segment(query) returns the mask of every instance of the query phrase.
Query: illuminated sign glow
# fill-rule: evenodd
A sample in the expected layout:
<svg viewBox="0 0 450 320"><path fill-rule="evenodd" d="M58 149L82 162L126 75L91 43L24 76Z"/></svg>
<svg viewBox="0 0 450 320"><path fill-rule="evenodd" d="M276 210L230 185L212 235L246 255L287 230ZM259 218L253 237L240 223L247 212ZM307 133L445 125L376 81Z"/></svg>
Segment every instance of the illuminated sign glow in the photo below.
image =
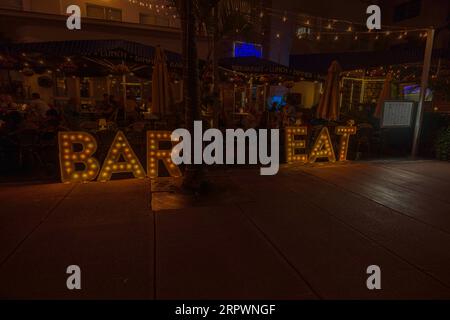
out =
<svg viewBox="0 0 450 320"><path fill-rule="evenodd" d="M258 44L242 42L234 42L234 57L253 57L262 58L262 46Z"/></svg>
<svg viewBox="0 0 450 320"><path fill-rule="evenodd" d="M184 138L181 143L179 137L175 139L176 135L168 131L147 131L147 173L144 169L123 132L119 131L116 135L102 166L94 156L97 149L97 142L93 136L84 132L59 132L59 153L62 183L79 182L88 182L96 179L103 182L110 180L114 173L132 173L135 178L141 179L146 177L153 178L159 177L159 165L163 164L171 177L182 177L182 172L173 157L179 145L184 144ZM346 161L350 136L356 134L357 128L350 124L346 126L336 127L336 135L340 136L340 141L338 149L338 158L336 158L328 128L324 126L315 141L309 153L298 153L299 150L306 150L308 127L287 127L285 131L286 151L286 157L287 163L314 163L320 158L325 159L330 163ZM160 148L160 142L171 142L172 149L164 149ZM278 147L276 147L276 157L278 166Z"/></svg>

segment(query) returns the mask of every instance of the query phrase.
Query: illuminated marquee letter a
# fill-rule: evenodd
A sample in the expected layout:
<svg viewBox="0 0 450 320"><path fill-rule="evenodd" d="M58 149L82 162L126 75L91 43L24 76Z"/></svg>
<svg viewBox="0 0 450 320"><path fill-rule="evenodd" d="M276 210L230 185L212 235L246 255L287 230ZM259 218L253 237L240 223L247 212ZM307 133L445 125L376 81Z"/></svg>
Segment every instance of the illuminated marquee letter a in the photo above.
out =
<svg viewBox="0 0 450 320"><path fill-rule="evenodd" d="M328 129L326 126L321 131L313 147L309 160L310 163L314 163L320 158L327 158L329 162L335 162L336 160L334 151Z"/></svg>
<svg viewBox="0 0 450 320"><path fill-rule="evenodd" d="M75 5L72 5L67 8L66 13L70 15L67 20L67 21L66 25L69 30L80 30L81 28L81 10L79 6Z"/></svg>
<svg viewBox="0 0 450 320"><path fill-rule="evenodd" d="M94 180L99 171L99 162L92 155L97 151L97 144L95 138L91 135L85 132L60 132L58 136L59 144L59 153L61 173L61 178L63 183L72 182L85 182ZM78 146L77 150L74 149Z"/></svg>
<svg viewBox="0 0 450 320"><path fill-rule="evenodd" d="M109 150L103 166L98 179L100 181L107 181L111 179L112 174L117 173L132 173L135 178L141 179L145 178L145 172L140 162L122 131L118 131Z"/></svg>

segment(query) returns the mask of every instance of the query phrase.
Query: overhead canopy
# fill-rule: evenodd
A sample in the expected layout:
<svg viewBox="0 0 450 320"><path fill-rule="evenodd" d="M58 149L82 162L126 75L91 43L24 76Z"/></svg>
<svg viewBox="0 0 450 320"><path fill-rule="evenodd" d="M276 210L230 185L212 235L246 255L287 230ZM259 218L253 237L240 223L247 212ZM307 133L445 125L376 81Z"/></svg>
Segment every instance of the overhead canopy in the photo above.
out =
<svg viewBox="0 0 450 320"><path fill-rule="evenodd" d="M223 68L233 71L238 72L244 73L263 74L269 74L289 76L293 76L302 77L306 79L314 78L314 73L305 72L291 68L269 60L255 57L227 57L229 58L224 58L219 61L219 65Z"/></svg>
<svg viewBox="0 0 450 320"><path fill-rule="evenodd" d="M323 74L327 73L330 64L335 60L339 62L343 70L351 70L369 68L388 65L397 65L411 63L418 63L423 62L424 48L402 48L383 51L350 52L334 53L303 54L290 56L290 68L297 69L307 72L315 72ZM437 49L433 51L433 58L450 58L450 49Z"/></svg>
<svg viewBox="0 0 450 320"><path fill-rule="evenodd" d="M155 52L155 47L146 45L140 43L123 40L73 40L69 41L60 41L46 42L28 43L12 44L0 46L0 51L11 54L26 53L41 53L49 56L62 57L82 56L94 58L112 59L121 60L128 62L146 64L152 64ZM177 53L165 50L167 58L170 67L181 67L182 59L181 55Z"/></svg>

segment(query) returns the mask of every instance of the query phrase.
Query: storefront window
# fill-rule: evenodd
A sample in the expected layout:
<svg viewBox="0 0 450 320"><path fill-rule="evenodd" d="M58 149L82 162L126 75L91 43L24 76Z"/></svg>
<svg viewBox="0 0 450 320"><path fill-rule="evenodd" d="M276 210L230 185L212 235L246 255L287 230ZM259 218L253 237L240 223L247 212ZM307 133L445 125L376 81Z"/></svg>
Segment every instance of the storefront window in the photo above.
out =
<svg viewBox="0 0 450 320"><path fill-rule="evenodd" d="M57 76L56 79L55 92L55 96L58 97L67 97L68 95L67 79L65 77L61 76Z"/></svg>
<svg viewBox="0 0 450 320"><path fill-rule="evenodd" d="M95 100L99 101L103 100L103 96L104 94L108 94L108 88L107 79L104 77L98 77L96 78L92 78L93 92L93 96Z"/></svg>
<svg viewBox="0 0 450 320"><path fill-rule="evenodd" d="M90 98L91 96L91 82L90 78L81 78L80 81L80 97L83 98Z"/></svg>
<svg viewBox="0 0 450 320"><path fill-rule="evenodd" d="M140 23L146 25L151 25L165 27L176 28L180 28L180 20L172 16L165 16L150 14L140 14Z"/></svg>
<svg viewBox="0 0 450 320"><path fill-rule="evenodd" d="M87 7L87 16L91 18L102 19L107 20L118 21L122 21L122 11L119 9L88 4Z"/></svg>

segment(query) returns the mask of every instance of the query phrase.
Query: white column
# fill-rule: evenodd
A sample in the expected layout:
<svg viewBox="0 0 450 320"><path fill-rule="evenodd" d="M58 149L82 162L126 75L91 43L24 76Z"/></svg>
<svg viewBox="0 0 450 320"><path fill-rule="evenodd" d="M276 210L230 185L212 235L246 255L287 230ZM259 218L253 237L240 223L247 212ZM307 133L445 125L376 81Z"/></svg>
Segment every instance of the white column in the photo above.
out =
<svg viewBox="0 0 450 320"><path fill-rule="evenodd" d="M413 144L412 151L412 157L417 157L418 153L420 136L422 128L424 106L428 84L429 75L431 63L432 54L434 38L435 30L430 28L427 32L427 39L425 52L424 57L423 67L421 79L420 93L416 116L416 120L414 130Z"/></svg>

